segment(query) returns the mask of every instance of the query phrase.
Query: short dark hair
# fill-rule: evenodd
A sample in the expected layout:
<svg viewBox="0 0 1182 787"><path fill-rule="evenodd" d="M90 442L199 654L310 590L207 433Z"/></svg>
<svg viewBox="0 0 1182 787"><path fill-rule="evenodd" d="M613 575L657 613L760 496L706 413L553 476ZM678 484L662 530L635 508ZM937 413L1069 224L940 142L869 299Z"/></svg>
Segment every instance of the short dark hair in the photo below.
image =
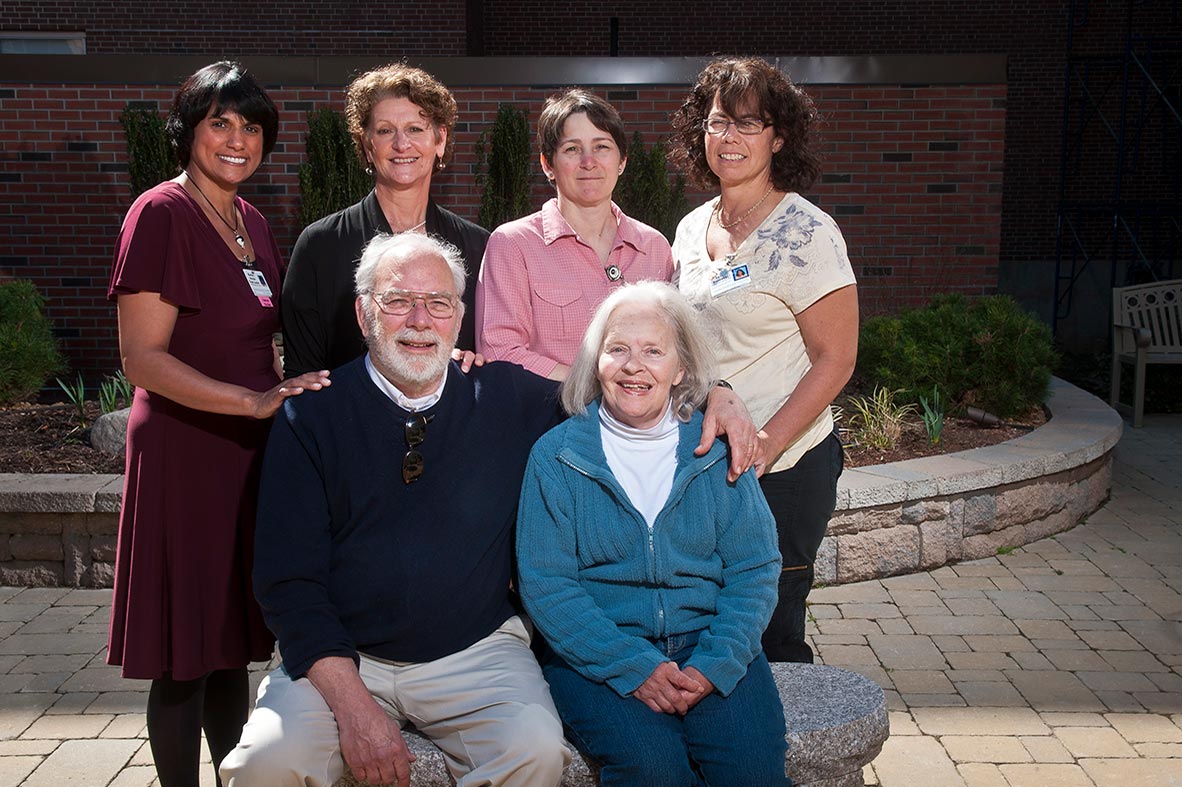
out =
<svg viewBox="0 0 1182 787"><path fill-rule="evenodd" d="M703 123L708 116L715 96L726 113L737 120L741 105L752 101L760 117L774 127L774 133L785 142L780 150L772 155L771 180L776 189L785 192L799 192L812 186L821 172L820 158L814 147L818 114L810 97L779 70L761 58L722 58L712 62L701 72L689 96L672 117L673 135L669 156L696 186L706 189L717 188L719 180L706 159Z"/></svg>
<svg viewBox="0 0 1182 787"><path fill-rule="evenodd" d="M175 97L166 122L166 131L182 168L188 165L196 126L210 114L211 108L216 114L231 109L247 121L261 126L263 131L263 157L268 156L275 146L278 130L278 111L268 95L242 64L232 61L219 61L200 69L185 80Z"/></svg>
<svg viewBox="0 0 1182 787"><path fill-rule="evenodd" d="M548 164L553 165L553 158L561 138L565 122L572 114L585 113L595 127L610 134L618 148L622 159L627 157L627 140L623 122L617 110L604 99L582 88L571 88L565 92L548 98L538 121L537 141L540 151Z"/></svg>

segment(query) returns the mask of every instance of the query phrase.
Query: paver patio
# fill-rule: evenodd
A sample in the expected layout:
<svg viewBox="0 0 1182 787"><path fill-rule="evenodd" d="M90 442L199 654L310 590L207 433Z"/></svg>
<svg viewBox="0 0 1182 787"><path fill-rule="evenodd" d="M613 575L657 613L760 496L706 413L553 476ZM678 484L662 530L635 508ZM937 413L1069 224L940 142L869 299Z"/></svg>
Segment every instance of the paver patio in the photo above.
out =
<svg viewBox="0 0 1182 787"><path fill-rule="evenodd" d="M866 773L867 784L888 787L1182 787L1182 483L1182 416L1148 416L1143 430L1126 430L1117 450L1111 501L1076 529L993 557L918 574L819 589L812 594L810 633L821 661L863 673L884 687L891 712L891 737ZM146 681L124 681L103 660L110 591L0 588L0 786L147 787L156 783L144 729ZM213 785L212 770L204 767L202 785Z"/></svg>

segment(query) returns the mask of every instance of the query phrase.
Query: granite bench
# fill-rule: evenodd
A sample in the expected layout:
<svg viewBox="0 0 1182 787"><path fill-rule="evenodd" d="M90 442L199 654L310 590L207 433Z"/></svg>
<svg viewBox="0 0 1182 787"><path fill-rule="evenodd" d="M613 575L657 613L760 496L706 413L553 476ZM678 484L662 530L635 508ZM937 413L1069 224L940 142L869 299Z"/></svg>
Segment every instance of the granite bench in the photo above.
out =
<svg viewBox="0 0 1182 787"><path fill-rule="evenodd" d="M834 667L800 664L772 664L772 670L785 710L788 747L785 770L797 787L864 787L862 768L878 754L889 733L887 710L881 688L860 674ZM413 764L410 787L449 787L454 784L447 770L441 752L412 729L403 733L408 747L418 757ZM596 769L575 753L564 774L562 787L597 787ZM338 781L336 787L361 787L362 783L347 775Z"/></svg>

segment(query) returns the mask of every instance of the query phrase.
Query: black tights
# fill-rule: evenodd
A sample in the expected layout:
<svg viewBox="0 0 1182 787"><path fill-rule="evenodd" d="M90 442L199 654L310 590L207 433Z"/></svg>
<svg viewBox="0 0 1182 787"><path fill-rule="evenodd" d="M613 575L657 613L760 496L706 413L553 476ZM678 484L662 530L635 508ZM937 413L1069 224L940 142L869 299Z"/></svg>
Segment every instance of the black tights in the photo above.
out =
<svg viewBox="0 0 1182 787"><path fill-rule="evenodd" d="M194 680L179 681L167 676L152 681L147 708L147 725L150 744L161 787L199 787L200 735L204 729L215 773L222 760L237 744L248 715L249 689L247 668L214 671Z"/></svg>

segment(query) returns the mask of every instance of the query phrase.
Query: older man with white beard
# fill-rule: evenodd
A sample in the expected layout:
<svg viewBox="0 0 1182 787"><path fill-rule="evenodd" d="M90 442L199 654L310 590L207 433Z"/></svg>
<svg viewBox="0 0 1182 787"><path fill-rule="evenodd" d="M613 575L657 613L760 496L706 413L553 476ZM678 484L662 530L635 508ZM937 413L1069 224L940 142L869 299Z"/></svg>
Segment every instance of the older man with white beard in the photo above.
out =
<svg viewBox="0 0 1182 787"><path fill-rule="evenodd" d="M422 235L377 236L367 247L356 272L356 313L370 353L333 372L333 386L314 396L293 397L277 415L264 461L253 582L267 622L277 637L284 664L265 679L240 744L222 763L222 780L233 787L332 786L347 765L364 782L409 784L410 759L399 728L408 721L439 746L458 785L557 785L568 758L560 723L510 592L514 515L530 446L560 418L554 384L509 363L490 363L465 375L449 360L463 314L464 269L456 249Z"/></svg>

